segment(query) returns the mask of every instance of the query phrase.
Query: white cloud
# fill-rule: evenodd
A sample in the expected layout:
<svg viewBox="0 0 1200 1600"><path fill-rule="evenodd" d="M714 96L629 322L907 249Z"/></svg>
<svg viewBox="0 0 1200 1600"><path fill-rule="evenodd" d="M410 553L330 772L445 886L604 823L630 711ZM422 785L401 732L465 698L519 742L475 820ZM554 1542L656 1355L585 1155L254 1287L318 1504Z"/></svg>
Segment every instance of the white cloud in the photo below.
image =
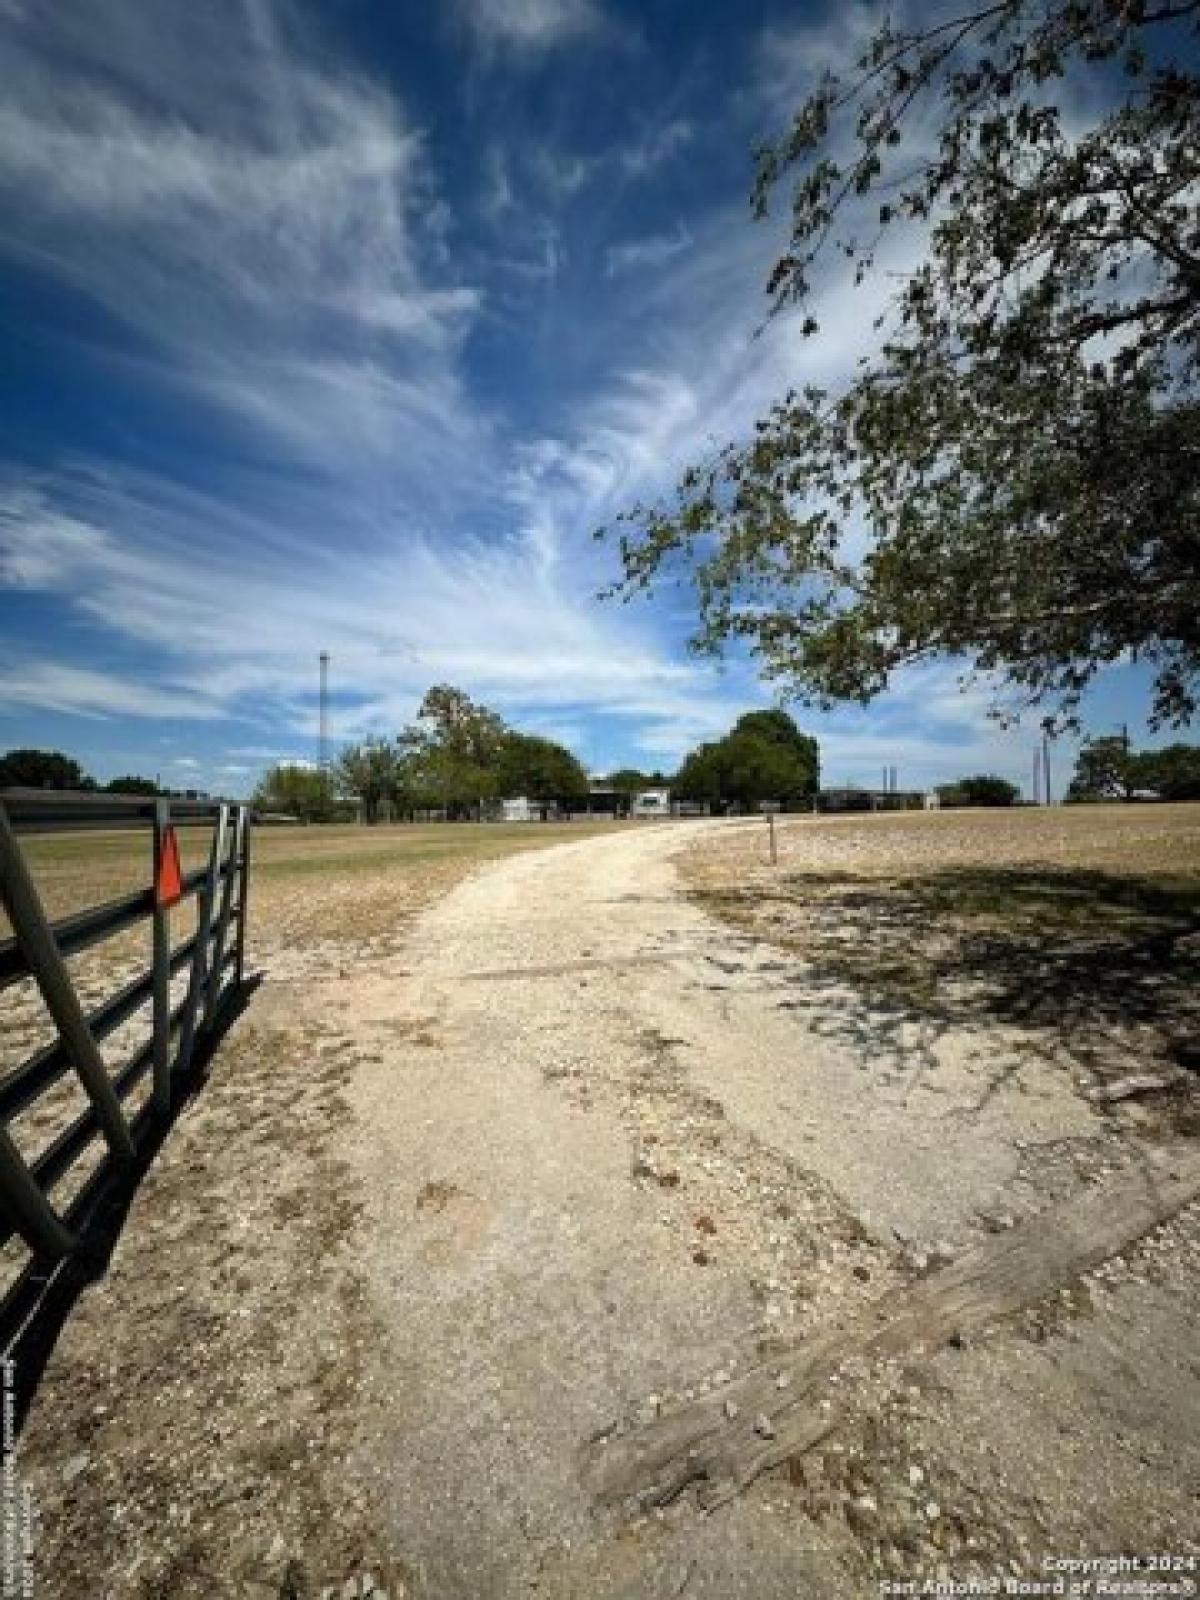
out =
<svg viewBox="0 0 1200 1600"><path fill-rule="evenodd" d="M494 143L485 150L483 158L482 190L481 209L485 218L494 225L514 209L514 199L507 159L503 150Z"/></svg>
<svg viewBox="0 0 1200 1600"><path fill-rule="evenodd" d="M525 163L534 182L557 205L572 197L588 182L601 172L603 165L602 158L559 149L550 141L540 141L526 152Z"/></svg>
<svg viewBox="0 0 1200 1600"><path fill-rule="evenodd" d="M9 214L3 248L96 301L148 342L137 376L169 385L230 413L266 454L334 474L346 467L417 495L439 496L457 444L483 449L487 426L473 408L456 365L464 333L483 304L479 285L455 282L445 259L446 214L432 179L423 136L394 95L352 74L331 68L303 47L290 12L264 3L167 4L156 28L141 27L120 0L96 0L86 8L38 8L5 29L3 67L7 90L0 112L0 193Z"/></svg>
<svg viewBox="0 0 1200 1600"><path fill-rule="evenodd" d="M889 13L876 3L861 3L838 9L830 20L774 23L761 30L757 44L753 95L774 122L772 134L782 133L800 105L826 72L841 75L852 69ZM897 27L904 27L905 19L893 10L892 19Z"/></svg>
<svg viewBox="0 0 1200 1600"><path fill-rule="evenodd" d="M606 23L603 14L591 0L456 0L456 8L460 21L482 45L532 53L540 53L601 31Z"/></svg>
<svg viewBox="0 0 1200 1600"><path fill-rule="evenodd" d="M326 547L294 545L282 560L273 523L154 479L91 477L81 472L50 489L17 488L0 501L3 570L21 574L22 588L51 592L86 620L148 649L158 685L151 689L72 669L11 672L0 679L0 700L98 714L231 717L306 739L315 733L316 661L320 649L331 652L336 732L341 739L396 729L413 716L421 695L432 681L456 681L500 709L545 720L598 711L631 718L676 716L704 692L703 675L647 642L619 611L599 610L553 563L539 565L524 542L445 544L416 532L393 550L373 539L351 552L343 512L331 501L297 496L293 506L330 535ZM43 549L45 531L70 528L53 561L37 564L28 553ZM206 527L205 560L194 560L194 528ZM266 740L230 751L235 755L275 750ZM72 502L67 509L52 502L53 492Z"/></svg>
<svg viewBox="0 0 1200 1600"><path fill-rule="evenodd" d="M625 272L659 268L689 249L693 242L690 234L682 225L674 234L655 234L609 246L606 252L606 270L609 278Z"/></svg>
<svg viewBox="0 0 1200 1600"><path fill-rule="evenodd" d="M618 159L627 176L637 179L648 177L673 158L691 143L695 133L694 125L688 118L676 117L649 129L641 139L618 152Z"/></svg>
<svg viewBox="0 0 1200 1600"><path fill-rule="evenodd" d="M82 668L31 655L23 655L18 659L0 662L0 706L17 707L22 706L97 719L148 717L176 720L205 720L221 713L221 704L189 684L149 684L103 670Z"/></svg>

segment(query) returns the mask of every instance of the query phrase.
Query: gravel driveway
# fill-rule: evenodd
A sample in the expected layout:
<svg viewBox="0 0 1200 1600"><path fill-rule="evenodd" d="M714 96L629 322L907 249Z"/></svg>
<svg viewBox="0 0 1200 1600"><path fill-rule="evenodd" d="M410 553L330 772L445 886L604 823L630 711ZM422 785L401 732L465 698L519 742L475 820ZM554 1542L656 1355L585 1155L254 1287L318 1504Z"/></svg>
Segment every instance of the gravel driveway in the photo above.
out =
<svg viewBox="0 0 1200 1600"><path fill-rule="evenodd" d="M873 1049L871 1018L853 992L811 994L803 963L705 916L680 893L670 855L706 830L741 828L748 854L762 850L759 824L649 825L643 830L515 858L481 872L423 915L404 951L337 985L332 1019L371 1046L351 1089L355 1113L343 1153L368 1195L363 1261L383 1334L371 1357L371 1427L352 1470L374 1477L384 1497L388 1541L409 1591L425 1600L518 1596L834 1596L876 1593L878 1577L1017 1568L1047 1549L1182 1546L1195 1526L1199 1387L1189 1336L1199 1260L1194 1216L1167 1230L1168 1271L1140 1268L1067 1302L1052 1326L1044 1318L911 1376L859 1434L768 1480L709 1518L684 1501L640 1518L599 1510L579 1471L581 1446L615 1422L646 1420L818 1324L853 1324L873 1298L1052 1193L1065 1169L1090 1178L1125 1160L1121 1136L1057 1074L993 1073L980 1095L981 1041L942 1037L933 1056L914 1038L911 1071L894 1054ZM1120 1429L1094 1403L1113 1381L1121 1390Z"/></svg>

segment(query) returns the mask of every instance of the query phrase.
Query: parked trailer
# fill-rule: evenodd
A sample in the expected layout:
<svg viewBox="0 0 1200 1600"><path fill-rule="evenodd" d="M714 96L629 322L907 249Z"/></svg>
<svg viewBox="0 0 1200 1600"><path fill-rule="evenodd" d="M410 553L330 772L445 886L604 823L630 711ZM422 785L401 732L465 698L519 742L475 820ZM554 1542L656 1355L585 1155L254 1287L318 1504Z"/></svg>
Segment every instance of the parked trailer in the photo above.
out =
<svg viewBox="0 0 1200 1600"><path fill-rule="evenodd" d="M666 788L656 788L639 791L634 795L630 809L631 816L635 818L668 817L671 815L671 799L670 790Z"/></svg>
<svg viewBox="0 0 1200 1600"><path fill-rule="evenodd" d="M136 1165L139 1155L168 1120L192 1072L198 1046L211 1040L243 986L252 817L247 807L223 802L4 789L0 794L0 898L13 934L0 943L0 991L32 977L56 1029L56 1038L0 1077L0 1251L19 1237L29 1256L12 1281L0 1285L0 1351L9 1348L36 1297L61 1265L86 1247L88 1222L108 1180ZM48 919L22 849L25 836L139 828L146 833L148 884L135 892L54 921ZM148 920L152 931L150 965L99 1005L85 1013L67 964L68 959ZM88 1109L64 1126L35 1157L22 1152L11 1125L73 1074L84 1091ZM98 1043L149 1006L149 1033L123 1064L110 1074ZM178 874L177 830L207 830L207 865ZM106 1147L96 1168L68 1201L56 1203L54 1193L99 1138ZM196 896L196 932L172 946L171 909ZM137 1113L127 1116L124 1104L148 1073L152 1090ZM172 1005L171 980L186 972L186 992Z"/></svg>

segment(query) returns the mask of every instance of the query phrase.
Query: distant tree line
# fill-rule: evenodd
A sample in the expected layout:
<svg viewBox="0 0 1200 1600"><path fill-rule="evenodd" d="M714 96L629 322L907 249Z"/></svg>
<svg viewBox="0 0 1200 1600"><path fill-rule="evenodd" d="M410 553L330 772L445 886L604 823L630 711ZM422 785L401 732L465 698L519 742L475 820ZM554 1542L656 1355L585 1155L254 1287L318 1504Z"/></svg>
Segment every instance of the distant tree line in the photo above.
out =
<svg viewBox="0 0 1200 1600"><path fill-rule="evenodd" d="M1020 800L1020 791L1018 786L1000 776L992 774L981 774L958 779L951 783L938 786L937 791L940 805L947 808L1011 806Z"/></svg>
<svg viewBox="0 0 1200 1600"><path fill-rule="evenodd" d="M307 821L407 819L432 811L457 821L476 817L503 798L520 796L548 808L586 802L591 792L587 772L574 754L559 742L510 727L500 715L451 685L436 685L425 694L415 720L395 736L369 738L346 746L327 772L302 762L278 762L265 771L252 796L254 809ZM705 804L715 811L752 810L767 802L793 806L814 795L819 783L818 742L801 731L787 712L771 710L747 712L722 739L701 744L686 757L677 775L625 766L609 775L603 788L627 798L652 787L669 787L679 799ZM0 759L0 786L90 790L147 795L175 793L142 776L127 773L101 786L72 758L56 751L15 750Z"/></svg>
<svg viewBox="0 0 1200 1600"><path fill-rule="evenodd" d="M578 759L560 743L509 727L499 715L457 688L441 684L427 691L415 721L394 737L368 739L345 747L327 775L309 766L282 764L268 770L254 795L255 807L316 821L357 813L370 824L386 816L400 820L435 811L455 821L476 817L501 798L521 796L548 807L587 801L590 781ZM764 801L792 805L814 794L820 780L817 741L802 733L788 714L774 710L747 713L722 739L699 746L685 760L677 775L626 767L609 775L604 787L626 797L652 787L670 787L677 798L706 804L715 810L754 810Z"/></svg>
<svg viewBox="0 0 1200 1600"><path fill-rule="evenodd" d="M1200 747L1177 742L1159 749L1136 751L1131 749L1125 736L1112 735L1093 738L1081 748L1066 799L1070 802L1127 801L1142 797L1173 801L1200 799Z"/></svg>
<svg viewBox="0 0 1200 1600"><path fill-rule="evenodd" d="M1145 800L1180 801L1200 799L1200 746L1176 743L1157 749L1133 751L1124 735L1094 737L1083 744L1078 754L1074 774L1065 797L1067 803ZM942 807L1007 806L1020 802L1019 787L998 775L983 774L940 786L937 790Z"/></svg>
<svg viewBox="0 0 1200 1600"><path fill-rule="evenodd" d="M451 685L437 685L426 693L415 721L394 737L375 737L346 746L327 774L309 767L282 764L269 769L252 798L258 809L280 811L308 820L324 820L350 809L371 824L386 816L400 820L434 810L455 821L470 818L504 796L522 796L546 806L588 797L588 776L577 758L558 742L510 728L500 716Z"/></svg>
<svg viewBox="0 0 1200 1600"><path fill-rule="evenodd" d="M86 772L78 761L58 751L29 748L12 749L0 757L0 788L27 788L151 796L177 794L181 792L160 787L156 780L133 774L120 775L102 784Z"/></svg>

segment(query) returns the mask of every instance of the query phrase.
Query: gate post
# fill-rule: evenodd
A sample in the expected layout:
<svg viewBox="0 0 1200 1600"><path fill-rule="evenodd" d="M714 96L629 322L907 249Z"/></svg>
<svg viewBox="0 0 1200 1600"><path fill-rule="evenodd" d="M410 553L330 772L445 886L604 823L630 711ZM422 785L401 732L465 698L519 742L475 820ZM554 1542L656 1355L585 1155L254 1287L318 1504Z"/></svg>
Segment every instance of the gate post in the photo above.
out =
<svg viewBox="0 0 1200 1600"><path fill-rule="evenodd" d="M211 848L208 871L198 906L196 939L175 1067L176 1074L182 1079L190 1068L199 1018L198 1014L204 998L208 974L209 945L221 864L224 858L229 829L229 804L221 803Z"/></svg>
<svg viewBox="0 0 1200 1600"><path fill-rule="evenodd" d="M171 819L169 799L160 798L155 801L152 853L152 884L156 887L152 927L153 955L153 1101L156 1112L164 1118L169 1114L172 1096L170 1052L170 908L159 903L157 891L164 838Z"/></svg>
<svg viewBox="0 0 1200 1600"><path fill-rule="evenodd" d="M248 907L250 852L252 813L248 805L242 808L241 818L243 826L241 831L242 849L238 898L238 924L236 934L236 961L235 970L237 987L240 991L244 981L244 965Z"/></svg>
<svg viewBox="0 0 1200 1600"><path fill-rule="evenodd" d="M204 998L202 1025L205 1031L210 1031L216 1019L216 1006L220 991L226 941L245 823L245 809L238 807L230 833L230 840L227 855L219 864L221 894L212 955Z"/></svg>

